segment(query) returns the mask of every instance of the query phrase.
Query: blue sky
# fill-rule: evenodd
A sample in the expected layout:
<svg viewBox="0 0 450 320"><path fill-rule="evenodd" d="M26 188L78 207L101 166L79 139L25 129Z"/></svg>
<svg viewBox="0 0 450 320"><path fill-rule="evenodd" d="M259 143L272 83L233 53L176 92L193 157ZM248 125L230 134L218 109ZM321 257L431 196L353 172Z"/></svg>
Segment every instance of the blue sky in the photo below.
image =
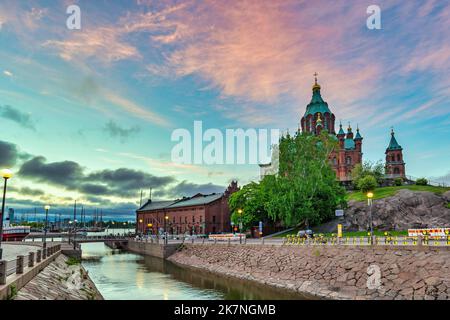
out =
<svg viewBox="0 0 450 320"><path fill-rule="evenodd" d="M229 1L6 1L0 3L0 80L1 166L11 166L17 174L10 182L10 205L18 207L39 206L44 203L68 206L75 198L89 206L132 209L139 200L139 189L153 187L155 197L170 198L202 192L221 192L233 178L244 184L259 177L259 168L254 165L179 165L171 162L170 153L175 143L169 139L175 128L192 129L194 120L202 120L205 128L274 128L295 130L310 98L314 72L318 72L323 96L338 119L359 127L364 138L363 144L364 160L383 160L391 125L395 128L397 140L403 146L407 174L450 183L450 77L450 4L444 1L378 1L382 16L382 30L366 29L366 9L372 1ZM81 8L82 30L66 29L66 6L76 3Z"/></svg>

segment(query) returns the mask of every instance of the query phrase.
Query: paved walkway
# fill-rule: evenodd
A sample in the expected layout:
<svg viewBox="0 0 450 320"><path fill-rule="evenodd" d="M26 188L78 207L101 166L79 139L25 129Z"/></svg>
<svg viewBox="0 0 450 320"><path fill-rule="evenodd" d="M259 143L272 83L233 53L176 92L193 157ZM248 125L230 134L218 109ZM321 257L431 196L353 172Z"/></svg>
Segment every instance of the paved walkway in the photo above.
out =
<svg viewBox="0 0 450 320"><path fill-rule="evenodd" d="M17 259L18 254L19 255L27 255L31 252L35 252L40 249L38 248L40 247L30 245L14 244L8 244L4 242L1 245L3 249L3 260L7 260L5 261Z"/></svg>

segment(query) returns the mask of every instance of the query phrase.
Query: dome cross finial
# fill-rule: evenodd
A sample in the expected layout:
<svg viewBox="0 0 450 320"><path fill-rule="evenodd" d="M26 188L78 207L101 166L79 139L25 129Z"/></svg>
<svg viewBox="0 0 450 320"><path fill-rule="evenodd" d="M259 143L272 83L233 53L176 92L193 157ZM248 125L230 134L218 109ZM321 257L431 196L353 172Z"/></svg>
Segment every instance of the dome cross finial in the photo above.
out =
<svg viewBox="0 0 450 320"><path fill-rule="evenodd" d="M314 73L315 79L315 83L317 86L317 79L318 73L316 72Z"/></svg>

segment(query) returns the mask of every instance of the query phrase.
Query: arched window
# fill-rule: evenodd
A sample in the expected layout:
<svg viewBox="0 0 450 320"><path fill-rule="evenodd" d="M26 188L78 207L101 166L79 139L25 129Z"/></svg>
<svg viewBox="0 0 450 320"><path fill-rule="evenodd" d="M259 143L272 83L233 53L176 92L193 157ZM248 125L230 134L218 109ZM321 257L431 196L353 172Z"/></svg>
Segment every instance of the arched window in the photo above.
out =
<svg viewBox="0 0 450 320"><path fill-rule="evenodd" d="M394 174L400 174L400 171L398 167L395 167L394 170Z"/></svg>
<svg viewBox="0 0 450 320"><path fill-rule="evenodd" d="M347 165L351 165L352 161L351 157L349 156L347 156L346 159L346 163Z"/></svg>
<svg viewBox="0 0 450 320"><path fill-rule="evenodd" d="M337 159L335 156L333 159L333 165L335 165L336 167L337 163Z"/></svg>
<svg viewBox="0 0 450 320"><path fill-rule="evenodd" d="M395 161L395 155L392 155L391 157L391 161Z"/></svg>
<svg viewBox="0 0 450 320"><path fill-rule="evenodd" d="M400 162L401 160L400 154L397 154L397 161Z"/></svg>

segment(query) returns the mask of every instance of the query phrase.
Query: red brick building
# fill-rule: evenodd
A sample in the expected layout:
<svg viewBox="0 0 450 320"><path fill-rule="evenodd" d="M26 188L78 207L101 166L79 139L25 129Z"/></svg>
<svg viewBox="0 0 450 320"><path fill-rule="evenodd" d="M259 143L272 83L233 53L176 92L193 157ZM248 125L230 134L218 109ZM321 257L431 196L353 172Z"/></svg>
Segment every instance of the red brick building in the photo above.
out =
<svg viewBox="0 0 450 320"><path fill-rule="evenodd" d="M239 189L236 181L232 181L227 190L223 193L215 193L207 195L200 194L176 200L162 201L154 201L150 200L136 211L137 217L137 233L148 234L157 234L165 229L170 234L205 234L225 232L230 232L231 228L230 213L228 205L228 200L230 195Z"/></svg>
<svg viewBox="0 0 450 320"><path fill-rule="evenodd" d="M320 91L321 87L317 82L317 77L312 88L313 94L311 101L307 106L304 116L301 118L300 123L302 131L318 135L324 130L328 132L339 141L339 149L332 152L329 157L333 168L336 173L337 178L341 181L346 182L351 180L351 172L355 165L362 162L362 138L358 127L355 137L349 124L346 134L340 124L340 131L336 134L335 129L335 115L329 110L328 103L323 100Z"/></svg>
<svg viewBox="0 0 450 320"><path fill-rule="evenodd" d="M385 167L386 178L406 178L405 171L405 164L403 160L402 147L398 143L395 136L393 129L391 131L391 137L389 145L385 152L386 156L386 160Z"/></svg>

